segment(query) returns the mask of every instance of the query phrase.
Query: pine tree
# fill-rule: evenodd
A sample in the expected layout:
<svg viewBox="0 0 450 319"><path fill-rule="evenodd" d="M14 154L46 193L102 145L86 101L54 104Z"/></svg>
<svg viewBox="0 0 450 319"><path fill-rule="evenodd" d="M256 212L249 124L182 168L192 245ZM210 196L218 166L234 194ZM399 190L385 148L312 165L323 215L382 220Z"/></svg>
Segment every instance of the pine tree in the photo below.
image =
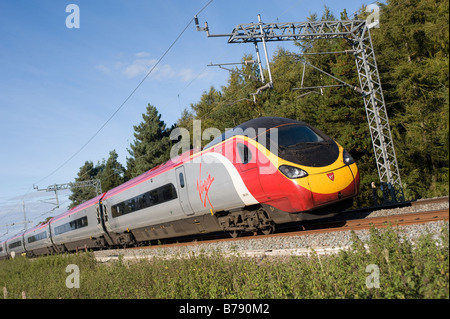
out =
<svg viewBox="0 0 450 319"><path fill-rule="evenodd" d="M96 179L98 174L99 174L103 171L105 166L104 163L98 163L95 167L92 161L86 161L84 165L80 169L77 175L78 176L75 180L75 182L88 181L86 180ZM90 199L95 197L97 195L95 189L91 187L83 187L81 188L72 188L71 190L72 194L68 197L71 201L70 208L74 207Z"/></svg>
<svg viewBox="0 0 450 319"><path fill-rule="evenodd" d="M222 92L217 91L212 85L208 91L204 91L199 102L191 105L192 110L195 114L195 119L202 121L202 127L217 127L216 115L217 109L223 106Z"/></svg>
<svg viewBox="0 0 450 319"><path fill-rule="evenodd" d="M167 161L170 156L170 152L171 142L169 138L170 130L166 129L165 123L161 120L161 116L155 107L149 104L148 104L146 113L142 114L143 120L138 126L134 126L135 134L134 132L135 141L130 145L130 149L128 151L131 157L127 159L127 168L126 177L131 178L135 177Z"/></svg>
<svg viewBox="0 0 450 319"><path fill-rule="evenodd" d="M249 61L254 60L252 55L244 55L242 59L243 64L239 67L235 67L230 74L227 86L222 87L222 96L223 100L220 106L212 116L217 124L217 128L224 130L228 128L232 128L250 119L264 115L262 110L263 108L261 100L254 101L253 96L263 84L260 79L259 68L256 63L250 64L245 64L245 61Z"/></svg>
<svg viewBox="0 0 450 319"><path fill-rule="evenodd" d="M399 163L407 197L414 198L425 196L436 196L448 194L449 173L448 168L449 140L449 103L448 99L449 87L449 6L447 0L390 0L382 9L380 16L380 28L374 30L373 35L381 79L385 89L385 99L390 112Z"/></svg>
<svg viewBox="0 0 450 319"><path fill-rule="evenodd" d="M122 164L118 162L118 155L115 150L114 150L109 153L109 157L106 161L104 168L97 176L101 181L102 191L105 192L125 182L125 169Z"/></svg>

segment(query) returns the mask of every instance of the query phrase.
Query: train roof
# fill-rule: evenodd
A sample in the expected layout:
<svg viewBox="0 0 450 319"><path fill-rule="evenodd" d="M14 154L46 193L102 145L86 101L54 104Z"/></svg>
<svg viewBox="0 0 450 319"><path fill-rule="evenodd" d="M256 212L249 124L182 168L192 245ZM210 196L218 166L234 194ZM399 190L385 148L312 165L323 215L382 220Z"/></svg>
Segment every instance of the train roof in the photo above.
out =
<svg viewBox="0 0 450 319"><path fill-rule="evenodd" d="M160 165L155 167L144 173L106 192L103 197L105 199L109 198L128 189L148 180L157 176L169 170L182 164L185 160L189 160L190 156L196 152L194 150L190 150Z"/></svg>
<svg viewBox="0 0 450 319"><path fill-rule="evenodd" d="M198 151L197 150L191 150L186 152L179 156L164 163L112 189L105 193L103 198L106 199L116 195L126 190L152 178L182 164L186 160L187 160ZM259 117L261 118L252 119L237 126L233 129L226 132L221 136L215 139L203 148L204 150L217 143L229 137L230 136L226 136L227 132L232 131L237 128L241 128L244 130L248 128L254 128L256 133L259 128L266 128L268 129L288 124L293 124L308 125L307 123L300 121L279 117Z"/></svg>
<svg viewBox="0 0 450 319"><path fill-rule="evenodd" d="M260 117L248 121L241 124L235 127L236 128L241 128L244 130L251 128L255 129L256 133L259 129L264 128L268 129L278 127L283 125L290 124L308 125L306 122L279 117Z"/></svg>
<svg viewBox="0 0 450 319"><path fill-rule="evenodd" d="M26 235L34 231L45 228L46 226L47 228L51 220L53 220L53 218L51 218L51 219L44 223L41 223L31 228L26 230L24 233L24 235Z"/></svg>
<svg viewBox="0 0 450 319"><path fill-rule="evenodd" d="M211 147L231 137L244 134L250 138L256 138L256 135L259 134L261 129L269 130L269 129L289 124L308 125L306 122L295 120L279 117L260 117L248 121L241 124L227 131L214 139L203 148L206 149Z"/></svg>
<svg viewBox="0 0 450 319"><path fill-rule="evenodd" d="M17 233L14 235L10 237L5 240L4 241L4 242L8 242L17 238L21 237L24 233L22 230L21 232Z"/></svg>
<svg viewBox="0 0 450 319"><path fill-rule="evenodd" d="M67 211L54 217L50 220L50 223L54 222L70 215L74 214L95 204L96 203L101 199L102 195L99 195L83 203L78 205Z"/></svg>

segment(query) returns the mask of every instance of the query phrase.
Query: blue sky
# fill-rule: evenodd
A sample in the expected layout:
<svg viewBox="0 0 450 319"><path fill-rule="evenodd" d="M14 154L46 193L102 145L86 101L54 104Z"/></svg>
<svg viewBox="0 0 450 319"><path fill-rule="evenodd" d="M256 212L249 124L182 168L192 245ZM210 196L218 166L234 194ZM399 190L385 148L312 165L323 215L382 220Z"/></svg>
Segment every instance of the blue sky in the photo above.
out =
<svg viewBox="0 0 450 319"><path fill-rule="evenodd" d="M126 0L93 0L32 0L0 0L0 240L23 228L18 222L23 221L23 205L32 224L63 211L69 203L67 197L70 192L60 193L62 208L49 212L55 205L42 203L53 200L54 194L32 190L33 183L42 188L55 183L65 183L73 181L80 167L88 160L96 162L108 157L109 151L115 149L119 155L119 161L125 166L128 146L133 142L133 125L139 125L148 102L157 107L168 126L176 122L184 108L199 101L201 94L212 86L218 88L226 83L228 73L218 68L206 67L209 63L239 62L244 53L254 54L254 46L243 44L227 44L226 38L207 38L204 32L196 32L193 22L153 72L102 131L78 154L58 170L54 172L91 138L133 90L193 17L210 0ZM264 0L255 1L215 0L199 15L200 25L208 21L211 33L229 33L237 24L257 21L257 14L261 14L263 22L303 21L312 13L322 14L324 6L328 6L337 17L345 7L349 15L370 2L361 0L326 1L286 0L282 1ZM66 28L66 6L72 3L78 5L80 12L80 28ZM268 44L269 56L280 46L293 48L288 41ZM8 231L1 225L16 223Z"/></svg>

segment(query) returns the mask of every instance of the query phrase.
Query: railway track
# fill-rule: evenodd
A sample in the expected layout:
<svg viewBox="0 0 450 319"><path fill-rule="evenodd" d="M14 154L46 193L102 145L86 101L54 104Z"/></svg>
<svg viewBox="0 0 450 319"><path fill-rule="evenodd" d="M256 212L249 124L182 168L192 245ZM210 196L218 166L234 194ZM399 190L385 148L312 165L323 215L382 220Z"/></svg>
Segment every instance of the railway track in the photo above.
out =
<svg viewBox="0 0 450 319"><path fill-rule="evenodd" d="M372 214L383 210L411 207L417 207L425 205L447 203L449 202L449 196L438 198L426 199L418 201L413 201L397 204L363 208L347 211L336 217L325 220L303 224L303 230L318 229L323 229L325 231L329 228L335 231L339 228L343 228L339 230L358 229L371 228L372 226L377 227L382 227L386 225L393 224L403 225L427 222L432 221L430 216L434 214L434 211L426 212L419 212L390 215L375 217L371 217ZM445 215L446 210L446 220L448 220L448 210L443 209L444 213L437 214L438 217ZM362 218L359 216L365 216Z"/></svg>
<svg viewBox="0 0 450 319"><path fill-rule="evenodd" d="M357 209L346 212L341 216L321 221L297 223L282 227L276 233L267 235L248 234L238 238L230 238L226 235L212 235L220 238L215 238L198 241L193 241L170 243L166 245L159 245L156 247L172 247L178 245L183 245L207 243L214 242L218 240L231 241L234 239L241 240L246 240L252 238L263 238L281 236L300 236L309 234L351 230L368 229L372 227L382 228L390 225L395 226L399 226L424 223L434 221L442 220L449 221L449 210L444 210L425 212L373 217L358 218L358 215L369 216L371 215L366 213L379 210L405 207L412 206L416 206L449 202L449 197L442 197L409 202L398 204L380 206ZM343 220L342 216L346 216ZM301 230L298 230L300 226Z"/></svg>
<svg viewBox="0 0 450 319"><path fill-rule="evenodd" d="M328 222L313 224L308 226L309 228L296 233L297 235L308 234L316 232L326 232L339 231L352 230L369 229L373 227L378 228L382 228L390 226L402 226L414 224L418 224L442 220L447 221L449 220L449 210L445 209L441 210L423 212L375 217L333 222Z"/></svg>
<svg viewBox="0 0 450 319"><path fill-rule="evenodd" d="M417 206L421 205L438 203L449 202L449 196L444 197L436 198L418 200L416 201L412 201L410 202L411 206Z"/></svg>
<svg viewBox="0 0 450 319"><path fill-rule="evenodd" d="M346 212L347 218L339 220L329 220L318 222L298 224L294 227L288 228L272 234L264 235L254 235L250 234L246 236L235 238L231 238L223 236L212 236L198 240L188 240L150 246L129 248L124 250L113 250L104 257L100 258L102 262L117 259L119 255L128 256L135 256L129 258L147 258L154 253L151 251L177 248L188 250L195 249L212 245L225 245L229 247L237 246L246 241L253 240L259 241L270 240L291 240L287 237L303 237L309 235L315 235L354 230L361 230L373 228L383 228L391 226L402 226L427 223L438 221L449 221L449 209L443 209L373 217L362 211L376 211L387 208L385 205L376 209L372 208L363 210L359 209L354 211ZM279 249L268 248L255 251L244 251L241 256L272 255L283 254L288 255L310 253L310 249L301 248ZM395 208L413 206L417 206L447 202L449 197L417 201L394 206L389 206L390 209ZM332 252L334 248L328 247L320 247L315 253L328 253ZM365 217L361 218L356 218L357 215ZM139 250L138 254L134 253ZM143 257L136 257L138 255Z"/></svg>
<svg viewBox="0 0 450 319"><path fill-rule="evenodd" d="M316 223L307 226L310 227L299 231L293 231L263 235L245 236L237 238L226 238L191 242L177 243L173 243L165 245L154 246L150 246L147 248L159 248L179 246L183 246L196 245L221 241L243 240L265 238L287 236L303 236L312 234L352 230L369 229L373 227L378 228L383 228L391 226L402 226L414 224L418 224L442 220L449 221L449 209L443 210L406 214L391 216L376 217L350 220L341 222Z"/></svg>

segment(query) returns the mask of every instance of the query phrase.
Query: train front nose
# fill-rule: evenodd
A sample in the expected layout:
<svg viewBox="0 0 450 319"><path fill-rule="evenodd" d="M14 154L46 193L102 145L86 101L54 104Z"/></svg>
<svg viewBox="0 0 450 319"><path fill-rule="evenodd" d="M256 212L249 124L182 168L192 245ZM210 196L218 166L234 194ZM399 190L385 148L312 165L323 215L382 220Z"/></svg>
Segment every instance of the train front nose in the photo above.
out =
<svg viewBox="0 0 450 319"><path fill-rule="evenodd" d="M339 201L343 199L352 197L356 195L358 191L358 185L357 176L358 172L356 164L352 164L353 167L346 165L340 168L315 174L310 174L308 177L308 182L310 187L312 199L315 206L319 206L336 201Z"/></svg>

